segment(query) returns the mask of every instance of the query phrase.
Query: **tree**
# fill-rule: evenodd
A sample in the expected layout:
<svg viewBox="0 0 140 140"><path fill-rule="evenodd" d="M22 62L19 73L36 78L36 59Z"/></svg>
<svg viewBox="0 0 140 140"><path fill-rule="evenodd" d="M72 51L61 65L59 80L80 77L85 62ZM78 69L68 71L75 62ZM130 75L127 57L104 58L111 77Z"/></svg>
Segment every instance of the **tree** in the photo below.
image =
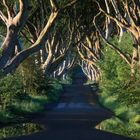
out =
<svg viewBox="0 0 140 140"><path fill-rule="evenodd" d="M132 36L134 44L132 47L133 47L133 50L131 60L131 68L132 78L135 74L135 71L138 63L139 66L140 64L140 48L139 37L140 39L139 30L140 26L139 23L140 17L139 13L140 9L140 5L138 0L134 0L130 1L126 0L125 1L117 0L119 1L110 0L106 1L107 5L105 10L103 7L100 2L96 0L97 5L98 3L99 11L111 20L116 23L116 24L119 28L124 29L129 32ZM107 10L106 9L109 9L109 11Z"/></svg>
<svg viewBox="0 0 140 140"><path fill-rule="evenodd" d="M0 14L1 12L1 18L7 26L8 31L7 32L7 36L2 46L3 52L2 50L2 55L0 59L0 70L2 70L5 74L10 73L15 70L18 66L20 64L29 56L36 52L37 52L42 49L43 44L44 45L48 38L50 34L51 30L55 23L56 19L60 13L62 11L63 11L77 2L77 0L74 0L69 2L64 6L61 8L59 8L57 2L54 0L50 0L51 10L51 12L47 22L45 26L40 33L36 41L28 48L19 52L16 54L11 59L12 54L15 50L15 47L18 41L18 34L25 25L28 19L27 20L28 16L27 14L28 12L28 1L26 0L19 0L19 12L14 16L11 11L7 1L5 0L3 0L3 4L6 8L7 9L8 19L1 10Z"/></svg>

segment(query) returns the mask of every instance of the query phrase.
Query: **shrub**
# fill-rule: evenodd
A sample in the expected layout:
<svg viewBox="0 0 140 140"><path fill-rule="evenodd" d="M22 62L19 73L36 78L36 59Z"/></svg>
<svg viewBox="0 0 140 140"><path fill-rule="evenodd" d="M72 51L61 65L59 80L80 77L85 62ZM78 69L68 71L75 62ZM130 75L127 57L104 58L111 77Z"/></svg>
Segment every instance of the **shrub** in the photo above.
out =
<svg viewBox="0 0 140 140"><path fill-rule="evenodd" d="M20 95L22 94L24 90L22 82L22 78L17 72L17 74L5 76L5 77L0 79L0 101L1 105L7 106L8 104L12 102L15 97Z"/></svg>
<svg viewBox="0 0 140 140"><path fill-rule="evenodd" d="M99 66L102 72L102 80L100 81L99 92L99 99L101 103L102 104L114 112L121 120L115 119L111 119L102 123L103 128L104 130L108 130L112 132L136 138L139 136L138 131L138 127L135 128L135 123L140 122L140 113L139 109L140 105L140 78L139 73L136 73L135 77L136 78L132 80L130 74L130 68L126 63L126 62L122 60L118 54L106 46L107 48L104 49L104 55L103 60L99 62ZM123 37L122 42L119 44L117 41L116 37L112 38L110 41L115 44L119 46L124 52L131 53L132 43L132 41L129 34L125 34ZM129 122L126 125L125 121Z"/></svg>
<svg viewBox="0 0 140 140"><path fill-rule="evenodd" d="M29 74L29 73L20 67L16 72L15 74L10 74L6 76L1 75L0 84L0 109L1 107L0 114L0 122L7 123L11 120L12 123L16 115L17 120L23 116L30 113L33 113L42 111L44 107L44 104L48 102L56 102L59 98L59 94L62 87L58 80L54 79L51 79L47 77L38 69L34 70L34 72ZM23 75L23 71L28 73L24 73Z"/></svg>

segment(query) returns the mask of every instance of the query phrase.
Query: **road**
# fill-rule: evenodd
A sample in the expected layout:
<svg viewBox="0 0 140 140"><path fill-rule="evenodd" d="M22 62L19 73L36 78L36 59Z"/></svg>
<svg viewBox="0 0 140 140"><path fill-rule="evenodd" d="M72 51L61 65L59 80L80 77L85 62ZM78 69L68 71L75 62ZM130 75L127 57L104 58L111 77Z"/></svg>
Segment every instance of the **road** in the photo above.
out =
<svg viewBox="0 0 140 140"><path fill-rule="evenodd" d="M84 85L85 77L81 74L78 75L73 77L73 81L72 85L64 85L64 89L61 95L59 103L55 105L47 106L46 105L46 110L43 116L38 118L38 119L33 120L37 123L44 125L47 128L43 131L38 133L25 136L16 137L4 139L7 140L132 140L132 139L122 136L106 132L100 130L95 128L98 124L104 120L112 117L113 113L103 108L98 104L97 99L97 95L92 91L90 86L88 85Z"/></svg>

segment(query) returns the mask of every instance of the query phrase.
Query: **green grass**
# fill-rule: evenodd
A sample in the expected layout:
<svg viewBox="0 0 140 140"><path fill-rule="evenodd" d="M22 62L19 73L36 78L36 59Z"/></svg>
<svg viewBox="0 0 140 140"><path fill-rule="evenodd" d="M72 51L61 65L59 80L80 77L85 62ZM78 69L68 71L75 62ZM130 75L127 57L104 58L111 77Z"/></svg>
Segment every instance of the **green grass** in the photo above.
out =
<svg viewBox="0 0 140 140"><path fill-rule="evenodd" d="M45 104L48 103L53 102L57 102L62 89L62 84L58 80L53 78L47 77L40 70L40 68L36 67L33 64L33 67L29 67L31 66L30 62L33 60L29 59L31 61L28 61L26 66L22 66L18 68L18 69L14 74L10 74L6 76L4 76L1 72L0 75L0 123L7 123L12 122L19 121L25 117L25 115L40 112L43 110ZM34 67L34 72L33 70Z"/></svg>
<svg viewBox="0 0 140 140"><path fill-rule="evenodd" d="M99 95L99 100L101 103L102 104L106 107L113 111L116 115L117 116L120 118L122 118L124 120L131 122L136 122L140 121L140 112L139 107L140 107L139 103L137 103L129 105L128 105L127 101L128 103L130 99L125 101L125 103L124 101L126 98L122 96L121 99L119 98L121 97L117 95L119 94L117 93L112 94L108 89L108 92L104 91L106 92L101 92ZM123 102L120 102L120 100L124 100L123 101ZM131 97L126 97L129 98ZM120 94L122 94L121 92ZM128 94L127 96L129 96ZM140 101L140 98L139 99Z"/></svg>
<svg viewBox="0 0 140 140"><path fill-rule="evenodd" d="M121 135L123 135L127 137L135 138L139 140L140 140L140 125L136 123L130 123L122 121L119 119L115 117L104 121L100 124L100 129L110 132L115 133Z"/></svg>
<svg viewBox="0 0 140 140"><path fill-rule="evenodd" d="M13 112L14 110L14 113L23 114L33 113L42 111L43 109L44 101L46 100L43 99L42 103L41 100L34 100L30 99L32 100L24 100L20 101L22 100L17 100L13 103L12 104L11 106ZM47 103L47 98L46 101Z"/></svg>
<svg viewBox="0 0 140 140"><path fill-rule="evenodd" d="M38 132L43 131L45 129L44 126L38 124L30 123L24 123L22 124L18 124L2 128L0 128L0 139L11 137L15 137L19 136L28 135Z"/></svg>
<svg viewBox="0 0 140 140"><path fill-rule="evenodd" d="M3 109L1 109L0 114L0 123L8 123L12 121L13 123L16 119L14 118L16 118L14 114L13 114L7 110Z"/></svg>
<svg viewBox="0 0 140 140"><path fill-rule="evenodd" d="M47 93L39 95L35 95L21 94L17 96L10 97L10 100L8 97L8 101L4 104L1 105L0 112L0 123L6 123L20 121L21 119L23 120L25 115L30 114L41 112L43 109L45 104L50 102L54 102L58 101L60 93L61 93L62 88L61 84L60 84L55 81L51 81L49 84L49 88Z"/></svg>
<svg viewBox="0 0 140 140"><path fill-rule="evenodd" d="M33 97L26 96L28 97L24 97L24 99L18 99L18 98L13 100L11 104L10 102L6 107L2 108L1 107L0 114L0 122L2 123L6 123L20 121L22 118L23 120L24 115L34 113L41 112L43 109L45 103L47 103L47 97L45 96L31 96Z"/></svg>
<svg viewBox="0 0 140 140"><path fill-rule="evenodd" d="M100 91L99 96L99 100L101 104L115 113L116 117L104 121L100 124L100 128L103 130L118 134L133 138L140 139L140 109L140 105L138 101L139 100L140 102L140 93L135 96L135 94L134 93L132 97L131 89L130 91L129 89L129 93L123 89L121 90L114 90L114 87L110 88L104 88L101 90Z"/></svg>

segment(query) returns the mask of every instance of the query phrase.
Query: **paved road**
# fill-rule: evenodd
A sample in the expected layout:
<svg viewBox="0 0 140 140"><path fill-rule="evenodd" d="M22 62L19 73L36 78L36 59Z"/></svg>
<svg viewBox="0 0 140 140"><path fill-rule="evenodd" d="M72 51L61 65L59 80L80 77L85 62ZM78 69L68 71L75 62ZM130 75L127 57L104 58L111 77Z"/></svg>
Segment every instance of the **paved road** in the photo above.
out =
<svg viewBox="0 0 140 140"><path fill-rule="evenodd" d="M85 78L81 75L80 75L73 77L73 84L71 85L65 85L64 88L62 96L61 94L60 102L48 111L45 112L43 116L36 120L37 123L43 124L46 128L47 129L42 132L41 132L27 136L16 137L7 139L8 140L130 140L132 139L128 138L114 134L102 131L95 129L95 126L101 122L102 121L108 118L111 118L113 114L107 110L106 110L98 105L96 101L97 96L93 92L90 87L91 86L83 85L83 83ZM48 105L46 109L48 110Z"/></svg>

